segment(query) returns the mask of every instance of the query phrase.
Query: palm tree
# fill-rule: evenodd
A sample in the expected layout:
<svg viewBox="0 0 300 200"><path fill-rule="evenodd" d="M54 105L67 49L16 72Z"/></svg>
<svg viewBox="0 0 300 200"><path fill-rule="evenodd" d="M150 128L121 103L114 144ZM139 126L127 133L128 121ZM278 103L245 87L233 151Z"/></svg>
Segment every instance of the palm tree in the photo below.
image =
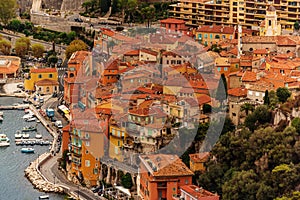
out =
<svg viewBox="0 0 300 200"><path fill-rule="evenodd" d="M255 106L249 103L246 103L242 105L240 110L243 111L245 111L246 115L247 116L249 112L250 110L251 112L254 111L255 108L253 107Z"/></svg>

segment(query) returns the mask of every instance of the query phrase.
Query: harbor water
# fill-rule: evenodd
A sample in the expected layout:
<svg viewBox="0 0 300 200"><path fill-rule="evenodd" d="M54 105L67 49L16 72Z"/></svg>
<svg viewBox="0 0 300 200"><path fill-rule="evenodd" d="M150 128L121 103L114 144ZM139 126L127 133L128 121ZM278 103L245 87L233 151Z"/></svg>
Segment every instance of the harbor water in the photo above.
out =
<svg viewBox="0 0 300 200"><path fill-rule="evenodd" d="M46 194L43 192L41 192L33 188L33 185L29 181L24 175L24 170L29 166L30 162L34 161L40 155L49 150L49 146L41 146L37 145L33 146L27 146L28 147L32 147L36 150L34 154L27 154L21 153L21 148L26 146L17 146L15 143L15 139L14 136L17 130L22 130L22 128L26 126L37 125L37 132L29 132L30 138L34 138L36 133L42 133L43 139L47 139L52 141L52 137L43 126L41 123L31 122L27 122L21 117L25 114L24 110L3 110L4 115L4 119L2 123L0 123L0 133L6 134L10 140L10 147L0 147L0 179L1 177L0 186L1 190L0 195L0 200L38 200L40 196ZM18 103L22 102L22 99L7 97L0 97L0 105L11 105L14 103ZM64 195L61 195L53 193L47 193L50 197L51 200L60 200L64 199Z"/></svg>

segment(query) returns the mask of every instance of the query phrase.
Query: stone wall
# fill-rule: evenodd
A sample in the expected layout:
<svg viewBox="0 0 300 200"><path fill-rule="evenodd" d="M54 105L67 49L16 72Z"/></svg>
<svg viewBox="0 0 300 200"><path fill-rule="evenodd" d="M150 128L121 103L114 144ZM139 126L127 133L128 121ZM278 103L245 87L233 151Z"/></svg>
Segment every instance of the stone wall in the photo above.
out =
<svg viewBox="0 0 300 200"><path fill-rule="evenodd" d="M70 10L74 11L83 10L81 6L82 4L85 0L42 0L41 10L42 9L52 9L61 10L63 11ZM32 2L35 0L17 0L18 5L19 5L21 13L22 12L29 12L32 6Z"/></svg>
<svg viewBox="0 0 300 200"><path fill-rule="evenodd" d="M43 28L49 29L62 32L67 32L67 33L71 31L71 25L70 25L64 21L66 20L60 17L54 16L50 16L39 14L31 14L31 21L32 23L42 25Z"/></svg>

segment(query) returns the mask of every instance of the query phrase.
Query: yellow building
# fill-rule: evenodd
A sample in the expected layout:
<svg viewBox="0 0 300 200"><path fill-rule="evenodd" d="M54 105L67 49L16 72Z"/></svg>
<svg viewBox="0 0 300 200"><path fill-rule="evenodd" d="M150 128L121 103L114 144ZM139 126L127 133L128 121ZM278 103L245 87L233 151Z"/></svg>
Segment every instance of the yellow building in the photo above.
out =
<svg viewBox="0 0 300 200"><path fill-rule="evenodd" d="M206 169L204 164L207 162L210 155L210 153L208 152L205 152L201 153L191 154L189 155L190 159L190 168L193 172L200 171L205 171Z"/></svg>
<svg viewBox="0 0 300 200"><path fill-rule="evenodd" d="M261 22L265 20L265 16L268 5L272 5L277 9L278 20L281 24L281 29L291 31L293 30L293 24L299 19L300 15L300 10L296 8L300 7L300 2L288 0L275 1L277 0L263 1L229 0L179 0L178 3L171 5L170 16L179 19L186 21L186 25L190 25L196 27L200 25L228 25L230 26L237 25L238 21L244 27L251 29L252 27L258 29Z"/></svg>
<svg viewBox="0 0 300 200"><path fill-rule="evenodd" d="M115 159L122 162L124 158L123 156L122 149L121 149L127 136L126 130L124 126L123 128L120 123L116 122L120 120L115 120L113 117L110 121L109 126L109 142L110 140L109 149L109 154L110 158Z"/></svg>
<svg viewBox="0 0 300 200"><path fill-rule="evenodd" d="M56 92L59 90L58 76L57 70L54 68L42 68L36 69L32 68L30 71L29 77L25 79L24 84L25 90L33 92L33 91L37 91L41 94L53 94L51 93Z"/></svg>
<svg viewBox="0 0 300 200"><path fill-rule="evenodd" d="M277 18L276 9L274 6L269 6L266 12L266 16L265 21L264 20L260 27L260 36L274 36L281 35L281 26L278 22Z"/></svg>

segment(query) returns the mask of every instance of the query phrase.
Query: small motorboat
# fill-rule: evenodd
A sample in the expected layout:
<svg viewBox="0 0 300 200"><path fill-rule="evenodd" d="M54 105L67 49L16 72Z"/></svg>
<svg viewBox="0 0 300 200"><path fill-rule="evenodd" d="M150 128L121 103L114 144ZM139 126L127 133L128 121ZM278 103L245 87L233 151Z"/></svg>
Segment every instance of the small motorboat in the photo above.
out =
<svg viewBox="0 0 300 200"><path fill-rule="evenodd" d="M21 132L22 131L17 131L15 134L15 139L21 139L23 135Z"/></svg>
<svg viewBox="0 0 300 200"><path fill-rule="evenodd" d="M42 135L38 133L35 135L36 140L37 139L42 139Z"/></svg>
<svg viewBox="0 0 300 200"><path fill-rule="evenodd" d="M30 135L28 134L22 134L22 138L25 139L29 139Z"/></svg>
<svg viewBox="0 0 300 200"><path fill-rule="evenodd" d="M35 121L38 119L36 117L32 117L27 119L26 118L26 122L30 122Z"/></svg>
<svg viewBox="0 0 300 200"><path fill-rule="evenodd" d="M35 131L37 130L36 126L25 126L27 127L23 127L22 132L26 132Z"/></svg>
<svg viewBox="0 0 300 200"><path fill-rule="evenodd" d="M34 148L22 148L21 151L23 153L34 153Z"/></svg>
<svg viewBox="0 0 300 200"><path fill-rule="evenodd" d="M36 120L37 124L38 123L42 122L40 120Z"/></svg>
<svg viewBox="0 0 300 200"><path fill-rule="evenodd" d="M3 117L4 114L1 110L0 112L0 116Z"/></svg>
<svg viewBox="0 0 300 200"><path fill-rule="evenodd" d="M38 199L49 199L49 195L42 195L38 197L40 198Z"/></svg>
<svg viewBox="0 0 300 200"><path fill-rule="evenodd" d="M6 134L0 134L0 147L6 147L10 146L10 141L8 137L7 138Z"/></svg>

